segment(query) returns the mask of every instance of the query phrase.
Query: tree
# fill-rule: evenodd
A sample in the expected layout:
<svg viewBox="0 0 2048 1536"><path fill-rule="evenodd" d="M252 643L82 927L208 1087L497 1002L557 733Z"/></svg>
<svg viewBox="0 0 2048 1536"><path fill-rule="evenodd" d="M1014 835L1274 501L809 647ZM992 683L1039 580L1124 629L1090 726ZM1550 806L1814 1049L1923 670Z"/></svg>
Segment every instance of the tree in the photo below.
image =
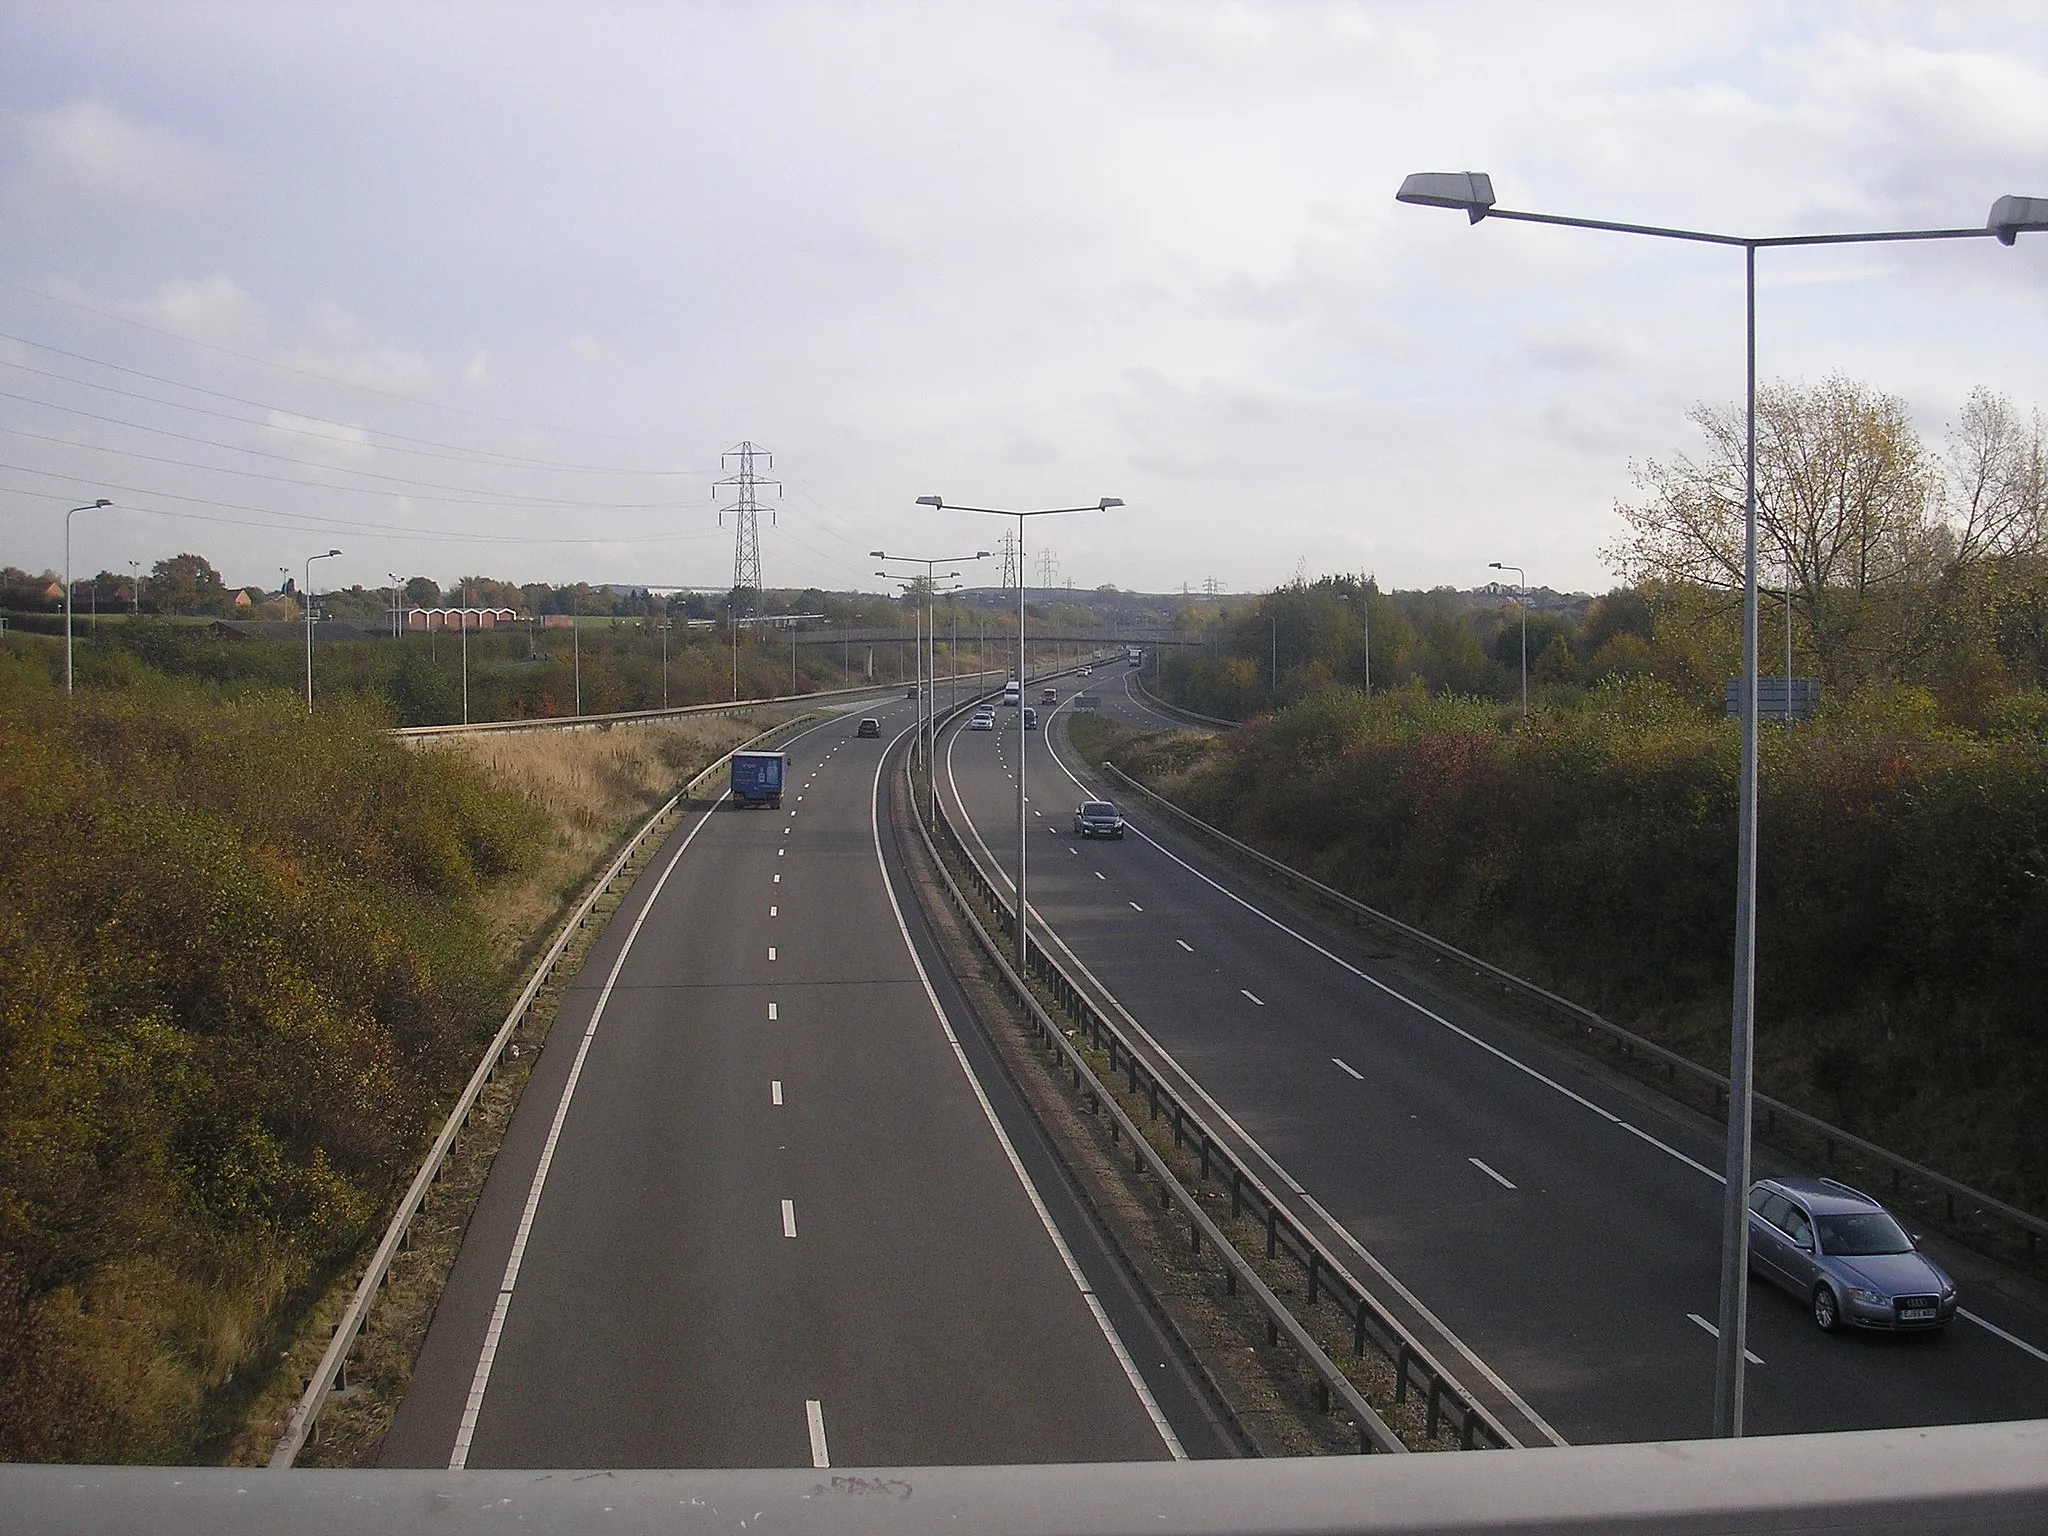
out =
<svg viewBox="0 0 2048 1536"><path fill-rule="evenodd" d="M1941 551L1932 508L1934 475L1902 400L1836 374L1810 390L1782 382L1759 389L1757 404L1758 577L1761 585L1789 584L1824 676L1858 676L1858 652L1871 595L1931 573ZM1601 553L1611 566L1631 581L1687 582L1734 590L1743 580L1746 430L1742 409L1701 404L1687 414L1707 438L1704 455L1632 466L1634 482L1649 495L1642 503L1616 506L1630 532Z"/></svg>
<svg viewBox="0 0 2048 1536"><path fill-rule="evenodd" d="M158 561L152 569L148 591L157 612L223 612L230 600L223 580L207 560L195 554L183 553Z"/></svg>
<svg viewBox="0 0 2048 1536"><path fill-rule="evenodd" d="M2009 400L1980 386L1970 394L1949 434L1937 486L1939 508L1949 543L1946 560L1951 569L1967 570L1987 559L2041 553L2048 534L2048 466L2044 466L2044 420L2037 407L2030 421L2023 421Z"/></svg>

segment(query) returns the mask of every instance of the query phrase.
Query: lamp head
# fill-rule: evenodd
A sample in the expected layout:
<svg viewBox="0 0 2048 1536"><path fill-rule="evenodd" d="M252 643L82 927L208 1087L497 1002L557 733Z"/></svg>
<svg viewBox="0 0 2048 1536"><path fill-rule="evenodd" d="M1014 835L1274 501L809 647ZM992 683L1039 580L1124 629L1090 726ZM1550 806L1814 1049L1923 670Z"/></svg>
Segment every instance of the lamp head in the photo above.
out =
<svg viewBox="0 0 2048 1536"><path fill-rule="evenodd" d="M887 557L884 551L878 549L874 551L869 552L870 558L886 559Z"/></svg>
<svg viewBox="0 0 2048 1536"><path fill-rule="evenodd" d="M112 504L110 500L105 498L100 498L93 503L95 509L110 507Z"/></svg>
<svg viewBox="0 0 2048 1536"><path fill-rule="evenodd" d="M1987 219L1987 228L1991 229L2002 244L2012 246L2019 232L2048 230L2048 198L2041 198L2005 195L1995 202Z"/></svg>
<svg viewBox="0 0 2048 1536"><path fill-rule="evenodd" d="M1099 510L1106 510L1116 507L1121 507L1125 505L1121 498L1104 497L1099 500Z"/></svg>
<svg viewBox="0 0 2048 1536"><path fill-rule="evenodd" d="M938 496L923 496L916 499L916 504L932 507L938 509L943 509L944 504L942 498Z"/></svg>
<svg viewBox="0 0 2048 1536"><path fill-rule="evenodd" d="M981 559L990 557L991 552L983 550L984 551L977 551L974 556L975 559Z"/></svg>
<svg viewBox="0 0 2048 1536"><path fill-rule="evenodd" d="M1485 217L1495 201L1490 175L1468 171L1415 173L1406 176L1397 195L1397 201L1411 204L1459 209L1467 212L1470 222L1475 224Z"/></svg>
<svg viewBox="0 0 2048 1536"><path fill-rule="evenodd" d="M1489 568L1498 569L1504 569L1502 563L1497 561L1493 562L1489 562Z"/></svg>

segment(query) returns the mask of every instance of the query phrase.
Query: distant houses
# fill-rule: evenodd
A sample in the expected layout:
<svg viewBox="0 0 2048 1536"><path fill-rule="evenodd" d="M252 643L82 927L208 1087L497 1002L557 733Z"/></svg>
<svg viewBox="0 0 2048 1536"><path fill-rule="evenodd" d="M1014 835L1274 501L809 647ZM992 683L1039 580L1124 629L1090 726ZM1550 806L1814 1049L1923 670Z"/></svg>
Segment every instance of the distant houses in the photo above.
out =
<svg viewBox="0 0 2048 1536"><path fill-rule="evenodd" d="M405 611L405 628L408 633L430 633L449 629L488 630L512 624L520 618L517 611L510 608L478 607L465 608L413 607Z"/></svg>

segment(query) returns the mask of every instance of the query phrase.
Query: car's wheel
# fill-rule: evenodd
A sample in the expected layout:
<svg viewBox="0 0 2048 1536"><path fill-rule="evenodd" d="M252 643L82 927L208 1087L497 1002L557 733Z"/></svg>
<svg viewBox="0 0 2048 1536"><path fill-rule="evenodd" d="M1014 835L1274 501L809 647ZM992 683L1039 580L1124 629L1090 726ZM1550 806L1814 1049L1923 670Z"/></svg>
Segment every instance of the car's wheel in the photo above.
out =
<svg viewBox="0 0 2048 1536"><path fill-rule="evenodd" d="M1815 1288L1812 1300L1812 1310L1815 1323L1823 1332L1835 1332L1839 1327L1841 1322L1838 1301L1830 1286L1823 1284Z"/></svg>

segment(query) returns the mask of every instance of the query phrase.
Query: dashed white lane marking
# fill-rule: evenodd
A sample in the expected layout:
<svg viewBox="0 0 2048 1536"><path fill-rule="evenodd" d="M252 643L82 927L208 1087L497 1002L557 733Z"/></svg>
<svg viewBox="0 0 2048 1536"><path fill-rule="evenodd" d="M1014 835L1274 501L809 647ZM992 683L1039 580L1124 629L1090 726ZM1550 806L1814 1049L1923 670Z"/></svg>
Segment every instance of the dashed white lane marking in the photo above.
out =
<svg viewBox="0 0 2048 1536"><path fill-rule="evenodd" d="M786 826L783 831L783 835L786 836L790 835L792 829Z"/></svg>
<svg viewBox="0 0 2048 1536"><path fill-rule="evenodd" d="M768 946L767 951L767 958L771 963L777 959L777 951L776 946Z"/></svg>
<svg viewBox="0 0 2048 1536"><path fill-rule="evenodd" d="M771 1097L772 1105L776 1107L782 1107L784 1103L783 1085L781 1080L771 1080Z"/></svg>
<svg viewBox="0 0 2048 1536"><path fill-rule="evenodd" d="M1468 1162L1473 1166L1506 1189L1514 1190L1518 1187L1504 1176L1477 1157L1468 1157Z"/></svg>
<svg viewBox="0 0 2048 1536"><path fill-rule="evenodd" d="M779 915L777 905L771 905L769 917L774 918Z"/></svg>
<svg viewBox="0 0 2048 1536"><path fill-rule="evenodd" d="M773 883L780 883L782 877L781 877L780 873L775 873L772 878Z"/></svg>
<svg viewBox="0 0 2048 1536"><path fill-rule="evenodd" d="M1070 847L1067 850L1071 855L1078 856L1078 849Z"/></svg>
<svg viewBox="0 0 2048 1536"><path fill-rule="evenodd" d="M1247 989L1240 989L1242 994L1258 1006L1265 1006L1263 1000L1258 997Z"/></svg>
<svg viewBox="0 0 2048 1536"><path fill-rule="evenodd" d="M1353 1079L1363 1081L1363 1074L1340 1058L1332 1057L1332 1062Z"/></svg>
<svg viewBox="0 0 2048 1536"><path fill-rule="evenodd" d="M770 1001L767 1005L769 1021L775 1021L778 1017L778 1004Z"/></svg>
<svg viewBox="0 0 2048 1536"><path fill-rule="evenodd" d="M1719 1335L1718 1326L1699 1314L1688 1312L1687 1317L1711 1336L1718 1339ZM1765 1364L1762 1358L1745 1348L1743 1353L1745 1358L1749 1363L1760 1366Z"/></svg>
<svg viewBox="0 0 2048 1536"><path fill-rule="evenodd" d="M777 856L781 857L786 855L786 849L777 849Z"/></svg>
<svg viewBox="0 0 2048 1536"><path fill-rule="evenodd" d="M822 1412L822 1404L818 1399L806 1400L806 1415L813 1467L819 1469L829 1468L830 1464Z"/></svg>
<svg viewBox="0 0 2048 1536"><path fill-rule="evenodd" d="M783 1236L787 1239L794 1239L797 1235L795 1214L793 1200L783 1199L780 1203L781 1207L782 1229Z"/></svg>
<svg viewBox="0 0 2048 1536"><path fill-rule="evenodd" d="M1129 904L1133 910L1140 912L1144 910L1142 906L1134 901L1130 901Z"/></svg>
<svg viewBox="0 0 2048 1536"><path fill-rule="evenodd" d="M1106 880L1106 876L1100 871L1095 871L1095 877L1099 880Z"/></svg>
<svg viewBox="0 0 2048 1536"><path fill-rule="evenodd" d="M722 795L698 820L667 864L629 930L584 1031L546 1137L504 1271L452 1449L448 1470L464 1470L516 1284L548 1175L578 1083L607 1004L640 931L686 851L726 796Z"/></svg>

